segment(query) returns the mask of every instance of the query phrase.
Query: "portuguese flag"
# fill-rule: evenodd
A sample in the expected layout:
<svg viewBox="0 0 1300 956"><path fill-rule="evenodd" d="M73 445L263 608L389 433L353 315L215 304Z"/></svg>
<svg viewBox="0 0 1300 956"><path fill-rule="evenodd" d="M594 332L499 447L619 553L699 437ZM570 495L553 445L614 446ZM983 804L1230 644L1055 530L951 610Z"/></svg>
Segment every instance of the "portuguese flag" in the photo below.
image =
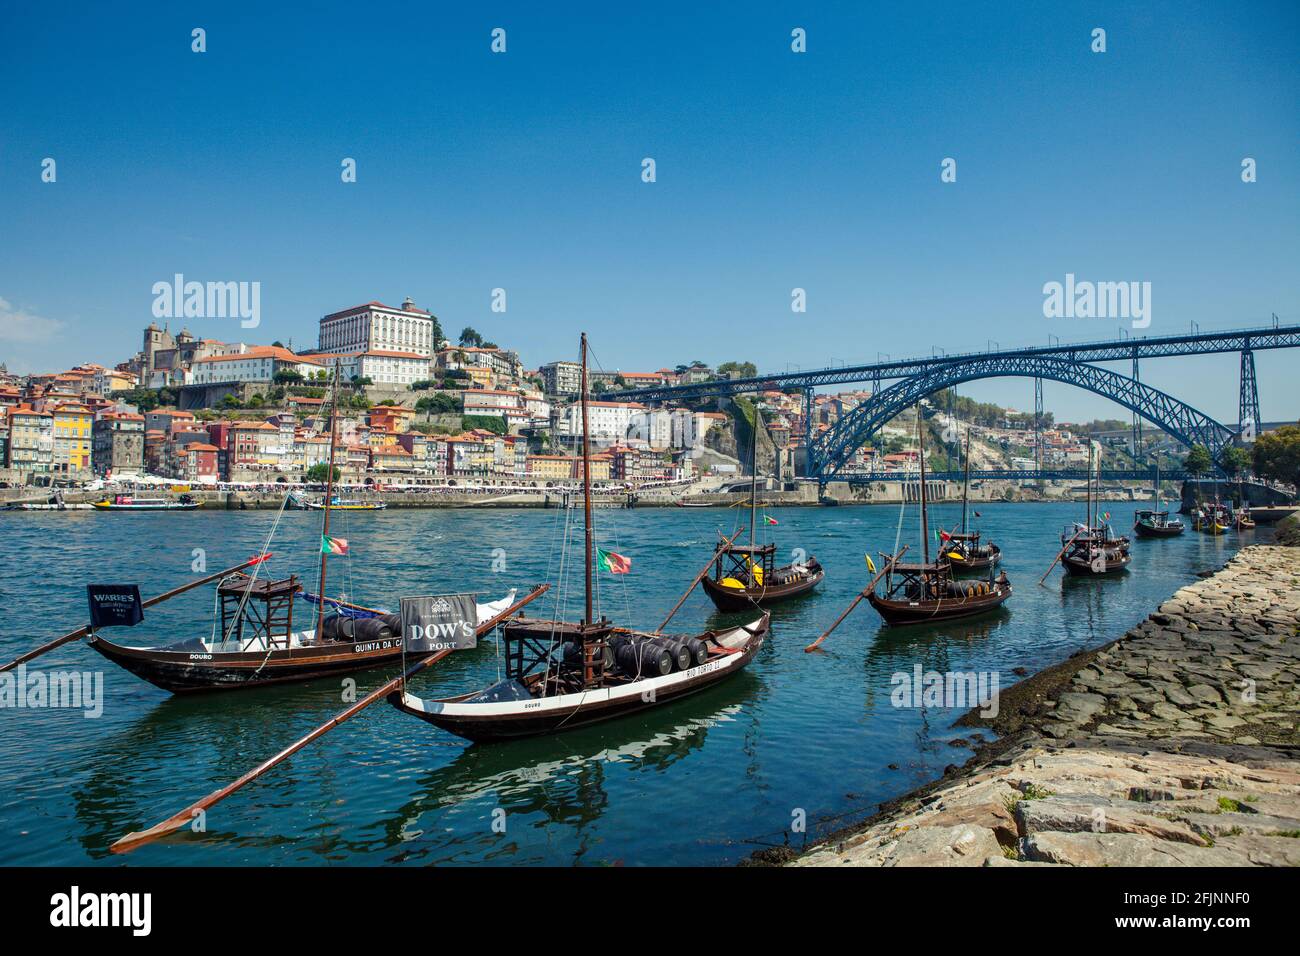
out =
<svg viewBox="0 0 1300 956"><path fill-rule="evenodd" d="M623 555L597 548L597 565L600 570L607 571L613 574L626 574L631 572L631 559Z"/></svg>
<svg viewBox="0 0 1300 956"><path fill-rule="evenodd" d="M348 543L346 539L326 536L322 534L321 543L321 553L328 555L346 555L348 552Z"/></svg>

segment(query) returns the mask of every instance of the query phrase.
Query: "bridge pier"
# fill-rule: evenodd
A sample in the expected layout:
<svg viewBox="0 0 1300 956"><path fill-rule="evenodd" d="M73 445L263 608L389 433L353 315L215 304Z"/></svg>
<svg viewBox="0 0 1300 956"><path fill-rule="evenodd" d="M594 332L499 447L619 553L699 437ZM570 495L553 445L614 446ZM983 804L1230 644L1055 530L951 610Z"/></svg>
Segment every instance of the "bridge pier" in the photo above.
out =
<svg viewBox="0 0 1300 956"><path fill-rule="evenodd" d="M1261 424L1253 350L1247 348L1242 350L1240 358L1240 386L1237 444L1251 444L1260 432Z"/></svg>

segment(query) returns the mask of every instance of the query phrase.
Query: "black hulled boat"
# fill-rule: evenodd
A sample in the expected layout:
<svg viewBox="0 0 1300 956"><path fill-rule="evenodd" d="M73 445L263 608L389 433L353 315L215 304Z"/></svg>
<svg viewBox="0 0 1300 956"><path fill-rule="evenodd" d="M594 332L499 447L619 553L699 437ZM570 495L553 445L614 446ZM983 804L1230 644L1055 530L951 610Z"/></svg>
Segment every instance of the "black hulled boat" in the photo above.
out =
<svg viewBox="0 0 1300 956"><path fill-rule="evenodd" d="M387 697L398 710L474 742L494 742L574 729L657 706L705 689L740 672L757 654L769 631L769 615L764 611L744 625L683 635L621 628L593 610L593 566L594 532L591 501L586 334L581 338L582 474L585 533L585 616L579 622L514 617L501 625L504 678L481 691L427 701L401 688Z"/></svg>

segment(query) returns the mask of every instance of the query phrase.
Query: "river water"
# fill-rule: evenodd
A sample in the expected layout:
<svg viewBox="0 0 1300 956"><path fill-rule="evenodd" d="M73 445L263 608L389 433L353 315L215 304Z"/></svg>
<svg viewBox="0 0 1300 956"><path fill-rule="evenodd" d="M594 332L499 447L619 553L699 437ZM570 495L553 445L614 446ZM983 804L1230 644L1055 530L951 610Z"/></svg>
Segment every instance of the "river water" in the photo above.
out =
<svg viewBox="0 0 1300 956"><path fill-rule="evenodd" d="M1067 580L1058 566L1041 587L1036 582L1058 550L1060 527L1082 516L1081 504L989 504L975 524L1002 547L1015 592L1005 609L983 618L940 626L888 629L865 602L815 655L801 649L832 622L869 578L862 554L892 549L898 535L919 551L916 512L887 507L777 508L765 532L785 552L801 547L821 560L828 576L816 595L775 607L771 637L746 672L695 697L624 719L547 738L476 747L378 703L207 813L206 833L183 833L119 859L106 851L116 837L156 822L246 771L344 707L340 680L177 699L113 667L84 645L73 643L31 664L39 669L100 671L104 682L103 714L93 720L72 709L0 709L0 864L138 863L159 865L480 864L680 865L733 863L766 846L802 843L872 813L876 804L933 778L971 753L948 742L970 733L950 728L964 708L893 707L891 676L922 670L996 672L1001 684L1121 635L1176 589L1268 530L1215 538L1191 532L1172 540L1135 541L1132 570L1115 580ZM198 558L215 571L255 554L276 520L275 512L199 512L178 514L0 513L0 658L6 660L85 621L85 583L138 582L146 598L192 579ZM331 577L358 603L396 607L399 596L478 589L493 598L559 574L566 512L558 510L395 510L336 516L330 533L350 540L350 557L331 559ZM630 576L599 575L602 609L619 623L654 628L708 556L719 527L741 520L743 509L597 510L599 544L633 559ZM162 644L211 632L212 589L201 588L152 609L125 643ZM425 697L465 693L497 679L495 645L486 641L413 679L411 691ZM276 529L272 573L297 572L314 584L321 515L288 511ZM685 632L728 622L697 589L672 624ZM581 565L568 559L567 612L581 614ZM953 525L960 509L949 504L932 510L932 524ZM356 676L361 694L393 674L373 670ZM1132 506L1110 504L1118 528L1131 525ZM554 610L551 594L529 611Z"/></svg>

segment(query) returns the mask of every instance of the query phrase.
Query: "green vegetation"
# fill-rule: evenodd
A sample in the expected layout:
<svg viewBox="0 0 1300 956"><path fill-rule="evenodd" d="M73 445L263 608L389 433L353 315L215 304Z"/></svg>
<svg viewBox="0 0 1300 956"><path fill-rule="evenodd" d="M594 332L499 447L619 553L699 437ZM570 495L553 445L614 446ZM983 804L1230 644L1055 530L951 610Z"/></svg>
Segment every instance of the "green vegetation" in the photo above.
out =
<svg viewBox="0 0 1300 956"><path fill-rule="evenodd" d="M747 378L757 377L758 371L756 365L750 362L727 361L718 366L717 371L720 376L726 376L730 373L735 372L738 377Z"/></svg>
<svg viewBox="0 0 1300 956"><path fill-rule="evenodd" d="M324 463L314 465L306 471L306 479L310 482L325 482L329 475L329 465ZM341 477L341 469L336 465L333 470L333 481L338 482Z"/></svg>
<svg viewBox="0 0 1300 956"><path fill-rule="evenodd" d="M138 388L129 390L120 390L111 393L110 397L115 400L125 402L138 408L142 414L160 407L174 407L178 400L178 394L175 389L165 388L157 389Z"/></svg>
<svg viewBox="0 0 1300 956"><path fill-rule="evenodd" d="M1193 476L1203 475L1211 471L1214 466L1213 460L1209 451L1205 446L1197 444L1191 448L1183 463L1184 469Z"/></svg>
<svg viewBox="0 0 1300 956"><path fill-rule="evenodd" d="M1260 477L1292 484L1300 484L1300 425L1288 425L1256 437L1253 451L1253 469L1255 474Z"/></svg>
<svg viewBox="0 0 1300 956"><path fill-rule="evenodd" d="M1239 801L1226 797L1219 797L1217 801L1217 805L1220 811L1225 812L1240 812L1241 809Z"/></svg>
<svg viewBox="0 0 1300 956"><path fill-rule="evenodd" d="M423 396L417 400L415 407L418 412L429 414L438 414L459 412L462 403L455 397L444 392L439 392L429 396Z"/></svg>
<svg viewBox="0 0 1300 956"><path fill-rule="evenodd" d="M1224 469L1231 474L1240 476L1251 469L1253 462L1253 456L1251 452L1244 448L1236 446L1231 446L1224 451L1221 459L1221 463Z"/></svg>
<svg viewBox="0 0 1300 956"><path fill-rule="evenodd" d="M508 429L504 417L481 415L467 415L462 417L462 426L464 430L482 429L498 435L504 435Z"/></svg>
<svg viewBox="0 0 1300 956"><path fill-rule="evenodd" d="M483 339L481 335L471 327L465 327L460 334L458 344L463 347L483 347Z"/></svg>

